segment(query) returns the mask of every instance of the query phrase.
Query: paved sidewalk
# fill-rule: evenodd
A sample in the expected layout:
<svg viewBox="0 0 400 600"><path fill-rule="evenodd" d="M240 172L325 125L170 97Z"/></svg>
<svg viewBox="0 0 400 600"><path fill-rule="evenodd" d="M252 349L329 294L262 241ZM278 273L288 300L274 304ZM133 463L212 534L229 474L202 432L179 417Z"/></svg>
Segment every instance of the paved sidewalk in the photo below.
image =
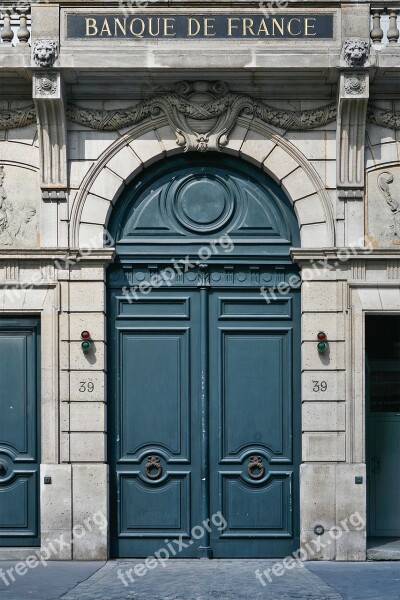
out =
<svg viewBox="0 0 400 600"><path fill-rule="evenodd" d="M264 572L273 567L275 560L169 560L163 568L160 564L143 574L143 567L136 567L143 576L138 577L133 569L139 564L143 564L142 560L120 560L105 562L51 562L47 567L39 566L22 576L15 576L15 581L6 586L0 577L0 600L226 600L274 600L293 599L316 600L400 600L400 562L380 563L307 563L285 571L279 578L270 574L271 582L263 575L264 587L255 576L256 571ZM17 563L0 562L0 572L6 572ZM134 581L130 581L129 572Z"/></svg>

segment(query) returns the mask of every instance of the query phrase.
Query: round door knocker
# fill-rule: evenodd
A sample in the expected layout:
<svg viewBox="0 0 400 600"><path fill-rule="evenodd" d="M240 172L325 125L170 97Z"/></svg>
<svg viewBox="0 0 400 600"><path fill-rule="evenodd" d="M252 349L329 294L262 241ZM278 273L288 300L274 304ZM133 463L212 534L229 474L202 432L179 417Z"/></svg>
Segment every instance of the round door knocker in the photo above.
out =
<svg viewBox="0 0 400 600"><path fill-rule="evenodd" d="M6 461L4 460L0 460L0 474L6 473L8 466Z"/></svg>
<svg viewBox="0 0 400 600"><path fill-rule="evenodd" d="M249 457L248 472L249 476L253 479L257 480L262 478L265 473L265 469L262 461L262 457L257 455Z"/></svg>
<svg viewBox="0 0 400 600"><path fill-rule="evenodd" d="M146 474L149 479L155 480L161 477L162 473L162 467L160 463L160 458L156 456L152 455L153 456L149 456L145 468Z"/></svg>

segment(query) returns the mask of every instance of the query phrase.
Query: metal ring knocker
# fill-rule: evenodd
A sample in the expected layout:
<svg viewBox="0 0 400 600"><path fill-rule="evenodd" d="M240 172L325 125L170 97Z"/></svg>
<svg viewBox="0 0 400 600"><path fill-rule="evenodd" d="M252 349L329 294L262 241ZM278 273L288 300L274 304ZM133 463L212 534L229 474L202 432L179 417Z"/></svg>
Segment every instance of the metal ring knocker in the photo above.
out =
<svg viewBox="0 0 400 600"><path fill-rule="evenodd" d="M262 457L257 455L249 457L248 472L249 476L253 479L256 480L260 479L264 476L265 472L265 468L263 464Z"/></svg>
<svg viewBox="0 0 400 600"><path fill-rule="evenodd" d="M160 458L153 455L148 457L148 460L145 466L146 475L150 479L155 480L161 477L162 473L162 467L160 463Z"/></svg>
<svg viewBox="0 0 400 600"><path fill-rule="evenodd" d="M2 474L6 473L8 466L6 461L4 460L0 460L0 474Z"/></svg>

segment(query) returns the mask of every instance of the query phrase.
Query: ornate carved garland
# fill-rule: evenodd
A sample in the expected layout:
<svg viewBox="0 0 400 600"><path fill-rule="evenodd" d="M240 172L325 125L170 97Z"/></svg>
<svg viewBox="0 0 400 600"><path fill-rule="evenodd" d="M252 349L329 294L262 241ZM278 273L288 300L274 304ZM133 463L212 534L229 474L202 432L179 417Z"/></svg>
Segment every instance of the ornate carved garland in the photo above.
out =
<svg viewBox="0 0 400 600"><path fill-rule="evenodd" d="M383 127L390 128L396 130L400 130L400 112L397 112L386 110L381 109L372 105L368 105L367 112L367 120L370 122Z"/></svg>
<svg viewBox="0 0 400 600"><path fill-rule="evenodd" d="M224 146L228 141L229 134L240 114L256 117L268 124L287 130L308 130L323 126L337 119L337 104L331 104L315 109L300 111L291 111L274 108L250 96L231 93L224 82L180 82L172 88L159 88L148 98L131 107L113 110L98 110L67 104L66 117L75 123L100 131L112 131L136 125L148 118L164 114L177 136L177 144L190 149L207 150L209 146ZM36 111L34 105L24 108L0 110L0 130L24 127L36 121ZM400 130L400 113L381 109L369 104L367 114L368 121L384 127Z"/></svg>
<svg viewBox="0 0 400 600"><path fill-rule="evenodd" d="M269 124L288 130L306 130L318 127L335 120L336 116L336 105L332 104L320 109L294 112L276 109L260 102L249 96L231 93L224 82L181 82L172 88L160 88L149 98L132 107L114 110L98 110L86 109L71 105L67 106L67 117L73 122L98 130L111 131L135 125L150 117L164 114L177 136L177 144L188 150L206 151L210 148L220 148L227 144L229 136L240 114L257 117Z"/></svg>
<svg viewBox="0 0 400 600"><path fill-rule="evenodd" d="M16 128L24 127L33 123L36 121L36 112L35 107L33 104L27 107L16 109L4 109L0 110L0 130L6 130Z"/></svg>
<svg viewBox="0 0 400 600"><path fill-rule="evenodd" d="M307 130L322 126L336 119L336 104L331 104L321 108L302 111L289 111L277 109L246 95L231 93L224 82L181 82L170 88L159 88L154 90L151 95L134 106L125 109L107 110L99 110L81 107L69 104L66 109L67 118L76 123L100 131L112 131L136 125L151 117L155 117L164 114L177 136L177 144L186 148L204 151L211 147L221 147L227 144L229 135L234 126L239 115L244 114L257 117L264 122L286 130ZM0 129L22 127L35 120L35 107L31 106L24 109L0 111ZM28 122L26 115L31 115Z"/></svg>

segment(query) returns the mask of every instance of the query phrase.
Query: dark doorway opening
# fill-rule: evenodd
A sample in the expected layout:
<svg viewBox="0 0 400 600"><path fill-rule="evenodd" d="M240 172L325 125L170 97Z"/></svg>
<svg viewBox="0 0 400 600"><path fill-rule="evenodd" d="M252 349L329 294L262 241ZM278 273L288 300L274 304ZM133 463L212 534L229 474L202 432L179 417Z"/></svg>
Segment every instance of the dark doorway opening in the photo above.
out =
<svg viewBox="0 0 400 600"><path fill-rule="evenodd" d="M369 555L382 553L389 559L393 553L400 553L400 376L400 315L366 315L366 406L367 426L366 430L368 483L368 519Z"/></svg>

